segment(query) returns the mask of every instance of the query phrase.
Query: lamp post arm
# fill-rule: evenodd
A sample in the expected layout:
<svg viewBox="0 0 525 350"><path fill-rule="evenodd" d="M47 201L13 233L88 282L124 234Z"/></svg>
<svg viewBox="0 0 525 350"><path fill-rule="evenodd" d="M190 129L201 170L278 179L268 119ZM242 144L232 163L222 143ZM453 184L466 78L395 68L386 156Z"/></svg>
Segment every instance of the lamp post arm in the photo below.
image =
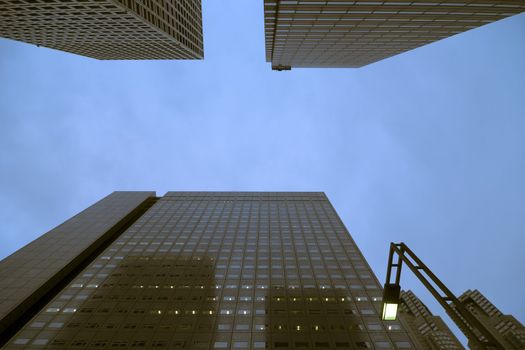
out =
<svg viewBox="0 0 525 350"><path fill-rule="evenodd" d="M417 256L414 252L403 243L390 243L389 263L387 273L387 283L390 283L392 267L396 267L396 284L399 285L400 275L403 261L407 266L430 292L445 310L452 319L460 328L469 340L473 342L482 349L488 349L488 346L498 349L505 350L505 348L480 321L476 318ZM482 340L476 335L475 330L482 334L488 342ZM398 255L398 262L395 264L392 263L394 254ZM423 271L429 278L422 273Z"/></svg>

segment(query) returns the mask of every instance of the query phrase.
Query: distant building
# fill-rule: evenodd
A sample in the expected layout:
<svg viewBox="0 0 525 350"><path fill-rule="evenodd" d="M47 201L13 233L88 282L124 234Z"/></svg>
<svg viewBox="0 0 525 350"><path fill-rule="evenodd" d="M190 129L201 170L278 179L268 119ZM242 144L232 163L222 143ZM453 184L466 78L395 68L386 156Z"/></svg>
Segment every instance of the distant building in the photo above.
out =
<svg viewBox="0 0 525 350"><path fill-rule="evenodd" d="M418 341L417 349L448 350L465 349L441 318L432 314L426 306L410 290L401 292L401 301L399 319L405 326L408 332Z"/></svg>
<svg viewBox="0 0 525 350"><path fill-rule="evenodd" d="M327 1L304 0L300 1L264 0L265 24L266 59L275 70L287 70L293 67L360 67L468 30L525 11L525 4L523 0L445 1L343 1L339 0Z"/></svg>
<svg viewBox="0 0 525 350"><path fill-rule="evenodd" d="M382 292L381 285L324 193L316 192L170 192L159 198L152 192L114 192L0 262L0 344L5 349L177 349L244 350L287 349L348 350L373 349L419 350L436 349L414 339L411 331L400 321L381 321Z"/></svg>
<svg viewBox="0 0 525 350"><path fill-rule="evenodd" d="M505 315L482 294L477 290L466 290L458 299L502 344L505 344L505 349L525 349L525 327L511 315ZM476 345L468 344L473 349L477 349Z"/></svg>
<svg viewBox="0 0 525 350"><path fill-rule="evenodd" d="M169 0L157 1L147 0L143 1L127 0L0 0L0 36L11 39L103 60L185 59L203 59L203 45L201 0Z"/></svg>

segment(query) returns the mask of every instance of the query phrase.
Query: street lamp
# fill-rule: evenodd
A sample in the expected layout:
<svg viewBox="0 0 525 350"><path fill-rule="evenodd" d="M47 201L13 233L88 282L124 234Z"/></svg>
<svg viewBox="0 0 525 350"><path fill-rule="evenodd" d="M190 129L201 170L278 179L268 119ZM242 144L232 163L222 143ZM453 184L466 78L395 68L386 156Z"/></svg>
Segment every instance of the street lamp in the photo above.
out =
<svg viewBox="0 0 525 350"><path fill-rule="evenodd" d="M395 320L397 316L398 306L400 302L400 279L403 263L410 269L443 307L447 313L468 339L473 344L479 349L492 349L505 350L504 345L500 343L497 339L457 298L412 251L403 243L391 243L390 247L387 272L383 293L383 298L382 319L388 321ZM395 283L391 283L392 268L396 269ZM394 264L394 254L397 255L397 260Z"/></svg>
<svg viewBox="0 0 525 350"><path fill-rule="evenodd" d="M397 316L398 305L400 304L400 286L395 284L385 284L383 292L383 296L382 301L383 299L382 318L383 320L392 321L396 320Z"/></svg>

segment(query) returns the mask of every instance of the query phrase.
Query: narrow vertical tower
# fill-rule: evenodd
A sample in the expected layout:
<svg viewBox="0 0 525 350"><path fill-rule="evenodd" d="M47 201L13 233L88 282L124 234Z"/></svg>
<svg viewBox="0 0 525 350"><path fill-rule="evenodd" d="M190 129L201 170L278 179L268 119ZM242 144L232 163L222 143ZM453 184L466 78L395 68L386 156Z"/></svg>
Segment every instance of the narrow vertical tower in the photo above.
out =
<svg viewBox="0 0 525 350"><path fill-rule="evenodd" d="M40 308L47 302L73 278L78 274L81 269L99 254L101 250L145 211L154 199L154 192L115 192L40 237L6 258L0 262L0 341L4 341L18 327L29 319Z"/></svg>
<svg viewBox="0 0 525 350"><path fill-rule="evenodd" d="M440 317L433 315L427 307L411 290L401 292L401 321L417 341L419 346L417 347L439 350L460 350L464 348L456 337L446 325Z"/></svg>
<svg viewBox="0 0 525 350"><path fill-rule="evenodd" d="M477 290L467 290L458 298L460 302L469 309L472 313L491 333L495 337L504 345L506 349L525 349L525 327L515 318L511 315L505 315L481 293ZM469 344L473 349L477 348Z"/></svg>

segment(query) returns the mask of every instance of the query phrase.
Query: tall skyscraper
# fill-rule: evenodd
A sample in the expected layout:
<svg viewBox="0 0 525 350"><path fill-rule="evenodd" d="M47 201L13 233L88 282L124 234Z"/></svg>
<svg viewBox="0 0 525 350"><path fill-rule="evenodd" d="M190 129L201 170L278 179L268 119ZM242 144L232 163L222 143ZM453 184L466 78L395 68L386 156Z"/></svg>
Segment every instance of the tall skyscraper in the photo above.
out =
<svg viewBox="0 0 525 350"><path fill-rule="evenodd" d="M457 299L491 332L491 334L503 344L505 344L505 349L525 349L525 327L511 315L505 315L481 293L477 290L468 290ZM473 349L478 349L472 344L468 345Z"/></svg>
<svg viewBox="0 0 525 350"><path fill-rule="evenodd" d="M423 302L410 290L401 292L401 296L400 319L403 324L415 338L418 343L417 348L426 348L436 350L459 350L464 348L457 338L450 330L439 316L433 315Z"/></svg>
<svg viewBox="0 0 525 350"><path fill-rule="evenodd" d="M203 46L201 0L164 0L160 1L146 0L142 1L122 0L0 0L0 36L37 45L65 51L102 60L153 59L203 59Z"/></svg>
<svg viewBox="0 0 525 350"><path fill-rule="evenodd" d="M115 192L0 262L0 335L5 349L83 349L116 348L219 349L423 349L401 322L380 320L382 290L380 284L325 195L321 193L237 192L169 192L159 199L153 192Z"/></svg>
<svg viewBox="0 0 525 350"><path fill-rule="evenodd" d="M326 1L306 0L300 1L264 0L265 24L266 60L272 64L272 68L278 70L286 70L292 67L360 67L506 17L525 11L525 3L521 0L510 0L458 1L454 0L438 1L427 0L417 1L346 1L340 0Z"/></svg>

